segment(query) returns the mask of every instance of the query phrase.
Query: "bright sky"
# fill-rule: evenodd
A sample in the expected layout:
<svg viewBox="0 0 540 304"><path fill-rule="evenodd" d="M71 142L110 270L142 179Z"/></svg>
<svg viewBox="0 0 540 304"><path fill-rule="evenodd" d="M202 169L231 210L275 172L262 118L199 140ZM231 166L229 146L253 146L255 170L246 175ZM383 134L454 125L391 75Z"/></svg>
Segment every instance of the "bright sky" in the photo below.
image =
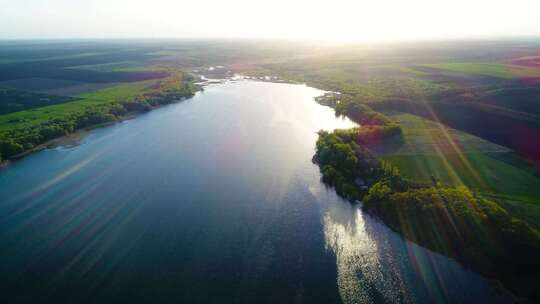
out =
<svg viewBox="0 0 540 304"><path fill-rule="evenodd" d="M312 0L0 0L0 38L172 38L176 37L277 38L296 38L365 41L416 39L540 35L540 0L328 0L324 1Z"/></svg>

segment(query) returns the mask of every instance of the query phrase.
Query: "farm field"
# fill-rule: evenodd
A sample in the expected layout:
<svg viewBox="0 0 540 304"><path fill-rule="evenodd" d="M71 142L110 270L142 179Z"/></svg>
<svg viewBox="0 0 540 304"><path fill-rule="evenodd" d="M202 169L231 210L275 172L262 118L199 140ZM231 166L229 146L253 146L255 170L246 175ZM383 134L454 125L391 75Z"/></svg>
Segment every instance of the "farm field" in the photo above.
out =
<svg viewBox="0 0 540 304"><path fill-rule="evenodd" d="M11 131L28 129L39 125L43 123L57 119L62 119L78 113L82 113L89 110L98 108L119 102L121 100L128 100L142 94L149 89L152 85L157 83L157 81L144 81L140 82L118 85L113 87L79 95L72 101L61 104L37 108L31 110L21 111L0 116L0 135Z"/></svg>
<svg viewBox="0 0 540 304"><path fill-rule="evenodd" d="M465 132L448 127L441 123L418 116L413 114L387 111L384 113L399 123L403 130L403 140L397 145L392 145L392 143L387 143L387 147L378 152L384 154L390 153L399 155L435 153L451 154L468 153L484 153L511 152L511 149L498 145Z"/></svg>
<svg viewBox="0 0 540 304"><path fill-rule="evenodd" d="M508 79L519 78L531 78L540 77L540 68L497 63L438 63L436 64L423 64L422 66L437 69L463 73L468 74L474 74Z"/></svg>
<svg viewBox="0 0 540 304"><path fill-rule="evenodd" d="M442 183L455 186L464 185L476 191L493 195L504 199L540 205L540 176L535 171L532 166L509 149L457 130L449 128L441 124L414 115L401 113L386 113L392 118L399 122L403 129L403 143L396 149L389 151L379 151L379 156L397 166L405 177L424 182L431 182L434 178Z"/></svg>
<svg viewBox="0 0 540 304"><path fill-rule="evenodd" d="M113 86L117 85L122 83L96 83L73 81L57 79L39 78L29 78L27 79L21 79L9 80L0 82L0 87L9 88L25 91L55 95L60 96L75 96L82 93L90 92Z"/></svg>

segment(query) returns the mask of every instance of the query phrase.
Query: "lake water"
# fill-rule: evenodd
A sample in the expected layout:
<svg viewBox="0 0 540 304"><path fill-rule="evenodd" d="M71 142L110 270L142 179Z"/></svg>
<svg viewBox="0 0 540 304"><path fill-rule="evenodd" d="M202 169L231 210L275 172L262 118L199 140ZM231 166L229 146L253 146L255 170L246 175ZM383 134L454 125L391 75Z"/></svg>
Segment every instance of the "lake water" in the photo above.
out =
<svg viewBox="0 0 540 304"><path fill-rule="evenodd" d="M509 298L488 281L446 258L408 242L354 206L338 197L321 183L318 167L311 162L318 130L352 127L351 121L335 118L332 109L318 105L314 100L322 91L299 85L241 81L210 86L190 100L161 108L129 121L93 131L76 147L63 147L42 151L14 163L0 173L0 296L3 303L285 303L411 303L508 302Z"/></svg>

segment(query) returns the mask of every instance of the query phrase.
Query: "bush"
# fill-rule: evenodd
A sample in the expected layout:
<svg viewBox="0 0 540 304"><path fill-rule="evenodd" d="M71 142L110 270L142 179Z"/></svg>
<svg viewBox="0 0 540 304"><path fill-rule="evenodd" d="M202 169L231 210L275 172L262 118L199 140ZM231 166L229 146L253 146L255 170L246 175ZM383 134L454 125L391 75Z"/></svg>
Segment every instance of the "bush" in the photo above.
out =
<svg viewBox="0 0 540 304"><path fill-rule="evenodd" d="M24 151L24 147L21 144L17 143L10 139L0 139L0 150L2 154L5 158L9 158Z"/></svg>
<svg viewBox="0 0 540 304"><path fill-rule="evenodd" d="M65 135L67 134L66 130L65 130L59 126L55 125L51 125L43 128L40 130L40 134L44 140L48 140Z"/></svg>

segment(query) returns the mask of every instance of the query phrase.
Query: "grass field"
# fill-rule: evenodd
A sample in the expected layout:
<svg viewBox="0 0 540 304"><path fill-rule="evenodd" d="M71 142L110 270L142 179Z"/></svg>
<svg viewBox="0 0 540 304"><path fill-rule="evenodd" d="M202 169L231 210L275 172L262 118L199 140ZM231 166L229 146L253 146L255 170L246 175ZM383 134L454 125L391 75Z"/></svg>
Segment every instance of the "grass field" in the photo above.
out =
<svg viewBox="0 0 540 304"><path fill-rule="evenodd" d="M121 84L119 83L97 83L85 82L71 81L59 79L35 78L23 78L25 79L20 79L5 81L0 81L0 87L11 88L26 91L30 93L41 93L59 96L64 96L75 97L80 94L90 92ZM28 102L30 101L27 99L19 98L15 103L21 103L21 101Z"/></svg>
<svg viewBox="0 0 540 304"><path fill-rule="evenodd" d="M403 129L403 143L397 147L384 151L378 151L381 158L389 161L398 167L403 175L411 179L428 182L435 178L445 184L454 185L464 185L479 192L491 194L504 199L540 205L540 177L534 175L534 172L525 160L521 159L508 149L473 136L444 126L440 124L410 114L390 113L390 117L400 122Z"/></svg>
<svg viewBox="0 0 540 304"><path fill-rule="evenodd" d="M69 67L69 69L87 70L103 72L142 72L163 71L167 69L149 64L144 64L133 61L122 61L120 62L116 62L99 64L91 65L85 65Z"/></svg>
<svg viewBox="0 0 540 304"><path fill-rule="evenodd" d="M480 153L466 153L464 154L427 154L405 155L387 155L382 158L397 166L405 177L417 180L429 182L432 176L443 183L451 185L465 185L474 190L495 194L504 198L540 205L540 178L528 171L508 164Z"/></svg>
<svg viewBox="0 0 540 304"><path fill-rule="evenodd" d="M12 113L4 115L0 115L0 135L9 131L19 129L26 129L44 122L86 111L88 109L102 105L114 103L121 100L128 100L143 93L150 87L158 82L157 80L144 81L119 85L109 88L99 90L89 93L80 94L76 100L71 102Z"/></svg>
<svg viewBox="0 0 540 304"><path fill-rule="evenodd" d="M496 63L438 63L436 64L423 64L419 66L422 66L437 69L468 74L482 75L508 79L519 78L540 77L540 68L534 67L529 67Z"/></svg>
<svg viewBox="0 0 540 304"><path fill-rule="evenodd" d="M149 80L145 81L137 82L132 83L124 84L92 92L80 94L78 97L83 98L89 100L93 100L114 101L120 99L132 99L136 96L139 95L147 89L159 82L159 80Z"/></svg>
<svg viewBox="0 0 540 304"><path fill-rule="evenodd" d="M396 145L390 145L376 152L380 154L396 154L400 155L417 154L425 154L440 153L444 154L461 153L475 153L510 152L511 150L505 147L498 145L461 131L447 127L439 123L411 114L385 111L384 113L393 119L399 122L402 127L403 133L403 141Z"/></svg>

